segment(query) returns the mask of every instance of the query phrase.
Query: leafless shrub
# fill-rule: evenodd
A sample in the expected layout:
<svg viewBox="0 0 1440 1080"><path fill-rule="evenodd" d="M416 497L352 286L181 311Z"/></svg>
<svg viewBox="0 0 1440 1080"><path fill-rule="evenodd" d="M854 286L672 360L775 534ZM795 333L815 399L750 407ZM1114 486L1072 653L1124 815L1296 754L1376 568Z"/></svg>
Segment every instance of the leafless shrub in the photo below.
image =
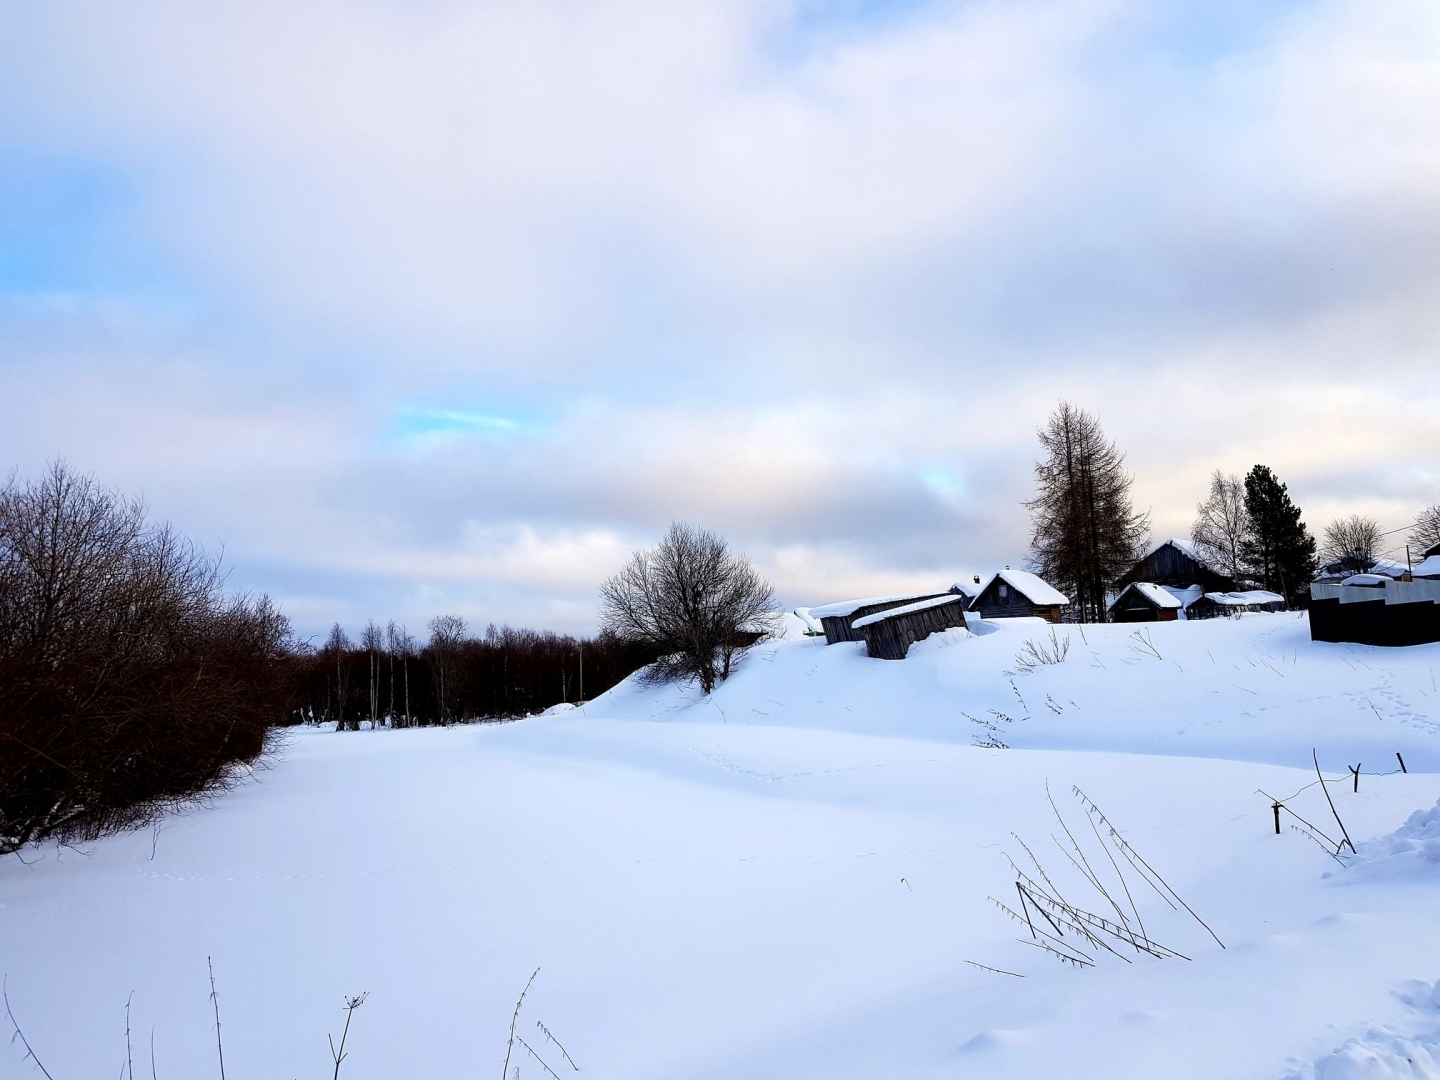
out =
<svg viewBox="0 0 1440 1080"><path fill-rule="evenodd" d="M166 807L225 789L268 749L271 727L288 718L291 664L289 623L267 597L225 596L218 562L165 526L148 526L143 506L57 464L36 483L9 480L0 490L0 855L47 837L79 842L152 821Z"/></svg>
<svg viewBox="0 0 1440 1080"><path fill-rule="evenodd" d="M1030 848L1018 835L1012 834L1033 871L1024 870L1012 857L1010 864L1015 873L1016 898L1013 907L991 896L990 901L1011 919L1024 926L1027 936L1018 940L1074 967L1094 967L1103 952L1129 963L1131 955L1188 959L1184 954L1155 940L1146 927L1130 886L1144 883L1172 909L1187 911L1223 949L1223 943L1120 834L1097 806L1077 788L1071 789L1081 804L1098 849L1081 844L1047 790L1047 795L1065 841L1052 834L1051 839L1084 882L1087 898L1077 903L1064 894ZM1088 909L1098 902L1105 915ZM1108 865L1109 873L1096 868Z"/></svg>
<svg viewBox="0 0 1440 1080"><path fill-rule="evenodd" d="M656 548L636 551L623 569L601 586L601 623L606 631L650 650L660 658L646 670L654 681L695 680L706 695L730 673L734 661L743 651L776 633L779 616L772 588L753 568L746 558L733 554L719 535L675 522Z"/></svg>
<svg viewBox="0 0 1440 1080"><path fill-rule="evenodd" d="M1066 660L1070 646L1070 638L1068 634L1061 638L1053 627L1049 631L1048 640L1027 639L1015 659L1018 673L1028 674L1041 666L1058 665Z"/></svg>
<svg viewBox="0 0 1440 1080"><path fill-rule="evenodd" d="M1153 642L1149 629L1142 631L1135 631L1129 636L1134 640L1129 649L1139 655L1151 657L1157 660L1163 660L1163 657Z"/></svg>

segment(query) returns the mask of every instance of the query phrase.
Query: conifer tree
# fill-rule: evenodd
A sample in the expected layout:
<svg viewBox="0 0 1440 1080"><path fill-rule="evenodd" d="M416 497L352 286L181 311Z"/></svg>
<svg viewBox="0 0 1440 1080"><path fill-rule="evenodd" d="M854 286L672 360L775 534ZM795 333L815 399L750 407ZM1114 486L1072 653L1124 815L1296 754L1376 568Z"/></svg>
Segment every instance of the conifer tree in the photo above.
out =
<svg viewBox="0 0 1440 1080"><path fill-rule="evenodd" d="M1267 466L1256 464L1245 478L1245 506L1252 523L1252 532L1243 549L1250 574L1266 589L1281 593L1290 605L1302 605L1308 598L1308 586L1314 575L1316 542L1302 521L1300 508L1293 503L1286 487Z"/></svg>
<svg viewBox="0 0 1440 1080"><path fill-rule="evenodd" d="M1130 495L1132 479L1124 468L1124 456L1105 435L1096 417L1068 402L1061 402L1038 434L1046 457L1035 465L1037 496L1025 504L1033 516L1032 562L1043 578L1070 595L1072 615L1085 623L1105 621L1109 588L1133 565L1148 535L1148 515L1134 511Z"/></svg>

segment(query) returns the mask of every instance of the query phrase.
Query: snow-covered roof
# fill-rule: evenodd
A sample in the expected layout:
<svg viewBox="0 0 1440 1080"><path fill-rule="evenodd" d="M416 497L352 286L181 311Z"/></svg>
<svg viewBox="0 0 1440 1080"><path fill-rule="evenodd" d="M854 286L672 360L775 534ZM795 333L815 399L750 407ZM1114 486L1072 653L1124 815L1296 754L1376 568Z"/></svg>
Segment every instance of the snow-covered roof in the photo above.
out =
<svg viewBox="0 0 1440 1080"><path fill-rule="evenodd" d="M1387 575L1370 573L1351 574L1343 579L1339 584L1350 586L1383 586L1386 582L1394 579Z"/></svg>
<svg viewBox="0 0 1440 1080"><path fill-rule="evenodd" d="M1206 593L1204 598L1222 606L1234 606L1238 607L1274 603L1284 603L1284 597L1279 594L1264 590L1249 590L1247 591Z"/></svg>
<svg viewBox="0 0 1440 1080"><path fill-rule="evenodd" d="M1005 582L1033 603L1044 606L1057 605L1067 605L1070 599L1039 577L1031 572L1013 570L1008 568L993 574L980 591L986 591L997 579Z"/></svg>
<svg viewBox="0 0 1440 1080"><path fill-rule="evenodd" d="M1117 596L1110 606L1111 610L1121 602L1119 601L1132 591L1142 596L1156 607L1162 609L1179 609L1184 606L1183 602L1170 591L1161 586L1146 582L1137 582L1129 585Z"/></svg>
<svg viewBox="0 0 1440 1080"><path fill-rule="evenodd" d="M1440 578L1440 553L1428 557L1413 568L1413 577Z"/></svg>
<svg viewBox="0 0 1440 1080"><path fill-rule="evenodd" d="M1392 579L1399 579L1407 570L1406 564L1383 558L1376 560L1369 572L1372 575L1379 575ZM1339 580L1352 576L1342 568L1343 559L1336 559L1321 565L1317 570L1317 578L1327 578Z"/></svg>
<svg viewBox="0 0 1440 1080"><path fill-rule="evenodd" d="M823 633L823 629L819 622L813 618L811 608L794 608L794 615L800 619L808 631L815 634L819 634Z"/></svg>
<svg viewBox="0 0 1440 1080"><path fill-rule="evenodd" d="M851 625L853 629L858 630L869 625L916 612L950 604L963 604L965 597L957 594L947 594L942 596L934 597L904 606L889 609L854 620Z"/></svg>
<svg viewBox="0 0 1440 1080"><path fill-rule="evenodd" d="M954 594L958 594L971 598L979 594L982 588L979 577L977 576L972 579L959 581L952 585L949 591Z"/></svg>
<svg viewBox="0 0 1440 1080"><path fill-rule="evenodd" d="M811 618L818 620L830 617L842 617L851 615L860 608L877 604L905 602L934 597L942 594L939 589L930 591L863 598L809 608Z"/></svg>
<svg viewBox="0 0 1440 1080"><path fill-rule="evenodd" d="M1160 586L1179 601L1183 607L1187 608L1204 594L1202 585L1195 584L1183 589L1170 586Z"/></svg>
<svg viewBox="0 0 1440 1080"><path fill-rule="evenodd" d="M1173 546L1200 566L1204 566L1207 564L1196 549L1189 541L1172 537L1160 541L1153 545L1141 560L1148 559L1166 546Z"/></svg>

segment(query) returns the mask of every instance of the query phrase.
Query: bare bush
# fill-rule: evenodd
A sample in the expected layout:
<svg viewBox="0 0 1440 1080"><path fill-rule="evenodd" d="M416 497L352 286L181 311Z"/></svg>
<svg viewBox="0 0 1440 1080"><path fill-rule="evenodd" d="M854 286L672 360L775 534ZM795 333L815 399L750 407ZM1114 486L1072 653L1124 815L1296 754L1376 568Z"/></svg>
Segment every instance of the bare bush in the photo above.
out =
<svg viewBox="0 0 1440 1080"><path fill-rule="evenodd" d="M1061 639L1053 627L1049 631L1048 639L1026 639L1020 652L1015 658L1018 672L1028 674L1040 666L1058 665L1066 660L1070 645L1070 638L1068 634Z"/></svg>
<svg viewBox="0 0 1440 1080"><path fill-rule="evenodd" d="M0 491L0 854L45 837L84 841L150 820L165 806L221 789L266 750L270 728L287 718L291 667L289 623L266 597L226 597L216 561L165 526L149 526L143 506L57 464L35 483L8 482Z"/></svg>
<svg viewBox="0 0 1440 1080"><path fill-rule="evenodd" d="M705 694L729 675L736 658L748 648L778 631L779 618L772 587L755 571L747 559L730 552L725 541L716 534L675 522L657 547L635 552L621 572L601 585L601 623L606 631L654 652L660 658L647 669L648 677L657 681L696 680Z"/></svg>

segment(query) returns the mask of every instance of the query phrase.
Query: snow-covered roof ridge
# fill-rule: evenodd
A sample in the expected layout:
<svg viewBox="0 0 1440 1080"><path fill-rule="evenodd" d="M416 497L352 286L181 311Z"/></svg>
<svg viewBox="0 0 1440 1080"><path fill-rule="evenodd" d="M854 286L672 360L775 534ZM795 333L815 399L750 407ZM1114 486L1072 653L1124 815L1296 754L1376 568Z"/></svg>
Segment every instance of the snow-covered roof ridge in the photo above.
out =
<svg viewBox="0 0 1440 1080"><path fill-rule="evenodd" d="M1279 603L1284 602L1284 597L1280 594L1264 590L1245 590L1245 591L1205 593L1205 598L1221 606L1243 606L1267 603Z"/></svg>
<svg viewBox="0 0 1440 1080"><path fill-rule="evenodd" d="M980 591L984 593L997 579L1005 582L1035 604L1046 605L1068 605L1070 599L1034 573L1006 568L993 574Z"/></svg>
<svg viewBox="0 0 1440 1080"><path fill-rule="evenodd" d="M809 608L810 617L817 620L830 617L842 617L851 615L860 608L876 604L900 602L931 598L944 594L944 590L936 589L927 591L870 597L838 602L831 604Z"/></svg>
<svg viewBox="0 0 1440 1080"><path fill-rule="evenodd" d="M911 604L882 611L854 620L851 625L856 630L886 620L924 610L949 604L964 604L967 598L959 594L945 594L947 595L933 597Z"/></svg>

